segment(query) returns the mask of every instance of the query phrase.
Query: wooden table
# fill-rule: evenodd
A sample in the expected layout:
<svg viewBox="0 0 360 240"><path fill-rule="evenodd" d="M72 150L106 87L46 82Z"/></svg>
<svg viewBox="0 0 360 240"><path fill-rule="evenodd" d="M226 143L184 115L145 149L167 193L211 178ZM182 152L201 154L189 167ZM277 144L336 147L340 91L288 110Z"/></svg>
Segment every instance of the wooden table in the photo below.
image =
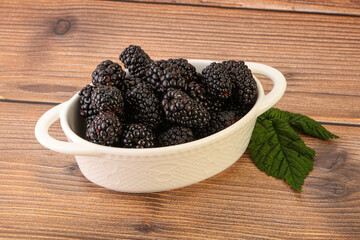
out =
<svg viewBox="0 0 360 240"><path fill-rule="evenodd" d="M331 1L286 1L276 0L266 1L174 0L108 1L17 1L1 0L0 5L0 179L0 238L34 239L360 239L360 3L356 1L335 0ZM35 140L34 127L39 117L53 106L68 99L90 81L91 72L100 61L107 59L118 61L118 54L130 44L140 45L155 59L179 58L220 60L235 59L264 63L279 69L287 77L288 87L284 97L277 105L281 109L305 114L323 123L328 129L342 138L325 142L304 137L305 142L316 150L315 167L306 180L302 193L293 191L285 182L273 178L258 170L247 153L227 170L203 182L184 188L168 192L145 194L128 194L111 191L92 184L80 173L73 156L59 154L44 148ZM58 123L50 131L58 139L65 139ZM264 80L266 89L271 89L271 82Z"/></svg>

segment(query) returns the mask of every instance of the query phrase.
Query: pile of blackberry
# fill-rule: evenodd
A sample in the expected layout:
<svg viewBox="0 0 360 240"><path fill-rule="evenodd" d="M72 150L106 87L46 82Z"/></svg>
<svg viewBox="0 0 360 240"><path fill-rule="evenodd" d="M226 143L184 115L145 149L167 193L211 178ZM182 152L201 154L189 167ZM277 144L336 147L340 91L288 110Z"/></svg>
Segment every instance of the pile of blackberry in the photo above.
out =
<svg viewBox="0 0 360 240"><path fill-rule="evenodd" d="M185 58L154 61L149 56L140 46L130 45L120 55L119 59L128 70L128 76L119 64L108 60L101 62L92 73L92 85L87 85L79 92L80 98L80 115L85 118L86 126L85 138L92 143L108 146L128 148L142 148L161 147L185 143L209 136L230 126L244 116L255 104L257 97L257 86L250 69L246 66L244 62L231 60L220 63L212 63L200 73Z"/></svg>

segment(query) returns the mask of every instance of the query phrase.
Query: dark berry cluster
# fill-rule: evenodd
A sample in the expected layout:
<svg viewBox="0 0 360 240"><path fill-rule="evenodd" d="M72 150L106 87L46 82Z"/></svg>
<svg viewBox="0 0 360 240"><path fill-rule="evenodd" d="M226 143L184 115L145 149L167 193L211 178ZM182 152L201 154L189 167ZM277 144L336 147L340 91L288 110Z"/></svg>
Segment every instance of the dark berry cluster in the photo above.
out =
<svg viewBox="0 0 360 240"><path fill-rule="evenodd" d="M209 112L205 109L203 105L197 102L186 94L185 92L178 90L169 90L164 96L161 105L165 113L166 120L174 124L178 124L179 125L188 127L199 128L206 127L210 120Z"/></svg>
<svg viewBox="0 0 360 240"><path fill-rule="evenodd" d="M158 139L159 145L163 146L167 146L180 144L193 141L195 137L191 129L186 127L180 126L173 126L162 132L158 137Z"/></svg>
<svg viewBox="0 0 360 240"><path fill-rule="evenodd" d="M92 85L87 85L79 92L80 98L80 115L85 118L86 126L85 138L89 141L98 144L109 146L131 148L145 148L169 146L190 142L211 135L228 127L244 116L255 104L257 97L257 85L250 70L244 62L231 60L220 63L212 63L200 73L195 70L197 69L184 58L153 61L145 51L139 46L129 45L120 55L119 59L128 70L128 76L119 64L108 60L101 62L92 73Z"/></svg>
<svg viewBox="0 0 360 240"><path fill-rule="evenodd" d="M184 70L181 66L166 60L156 61L151 63L145 74L145 78L149 85L158 93L162 95L166 93L169 89L173 89L186 90L188 82L187 81L188 78L184 76L183 72Z"/></svg>
<svg viewBox="0 0 360 240"><path fill-rule="evenodd" d="M131 45L128 47L121 53L119 57L120 61L122 61L124 65L128 70L130 74L131 75L138 78L142 78L144 76L148 66L152 61L150 57L142 50L140 46L137 46Z"/></svg>
<svg viewBox="0 0 360 240"><path fill-rule="evenodd" d="M125 95L126 100L127 98L127 103L129 103L128 115L128 119L132 122L143 123L154 129L158 127L162 122L162 113L160 103L158 98L153 91L150 86L145 83L139 83L131 89L128 89Z"/></svg>

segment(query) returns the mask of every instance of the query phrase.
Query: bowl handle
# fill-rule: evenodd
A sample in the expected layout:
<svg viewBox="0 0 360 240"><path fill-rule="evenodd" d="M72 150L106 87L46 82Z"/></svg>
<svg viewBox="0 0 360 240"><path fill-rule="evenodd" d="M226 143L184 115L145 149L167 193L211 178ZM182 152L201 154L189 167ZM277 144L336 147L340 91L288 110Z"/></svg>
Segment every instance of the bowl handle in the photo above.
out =
<svg viewBox="0 0 360 240"><path fill-rule="evenodd" d="M80 155L97 155L94 149L90 149L83 144L74 142L66 142L57 140L51 137L48 132L49 128L53 123L59 119L60 113L63 108L67 102L58 105L47 111L38 121L35 128L35 135L40 144L54 151L67 154Z"/></svg>
<svg viewBox="0 0 360 240"><path fill-rule="evenodd" d="M276 69L266 65L258 63L253 63L249 62L247 63L246 63L253 73L263 75L269 78L273 81L274 85L273 89L261 100L260 105L257 110L258 111L257 115L259 116L260 115L269 109L273 106L280 100L284 93L286 88L286 80L284 76L281 72Z"/></svg>

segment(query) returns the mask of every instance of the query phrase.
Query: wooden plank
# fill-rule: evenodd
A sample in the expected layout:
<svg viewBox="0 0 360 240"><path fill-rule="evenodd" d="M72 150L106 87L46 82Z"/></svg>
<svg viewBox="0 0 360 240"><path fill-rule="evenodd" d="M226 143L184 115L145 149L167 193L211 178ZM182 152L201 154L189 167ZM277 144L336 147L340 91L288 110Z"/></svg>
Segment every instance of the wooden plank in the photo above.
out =
<svg viewBox="0 0 360 240"><path fill-rule="evenodd" d="M34 127L37 120L50 106L39 104L0 103L0 151L0 238L5 238L80 239L205 239L356 239L360 234L360 175L360 151L358 147L360 143L360 127L325 126L342 138L326 142L305 137L305 142L317 151L315 167L306 181L302 193L295 192L283 182L267 176L256 168L247 153L229 169L203 182L184 188L167 192L147 194L130 194L114 192L94 185L84 178L79 170L73 157L53 152L39 145L34 136ZM56 138L63 139L59 125L55 125L51 132Z"/></svg>
<svg viewBox="0 0 360 240"><path fill-rule="evenodd" d="M261 9L302 12L322 13L337 14L360 15L360 2L356 1L346 0L300 0L247 0L245 1L241 0L129 0L135 2L165 3L174 4L180 4L202 6L231 7L229 8Z"/></svg>
<svg viewBox="0 0 360 240"><path fill-rule="evenodd" d="M37 2L27 1L2 1L0 30L0 97L11 99L57 102L65 101L90 81L91 72L101 60L110 59L117 61L118 54L129 44L141 45L154 59L184 57L190 59L209 59L213 60L242 59L249 61L260 62L276 67L286 75L288 82L287 93L279 105L287 110L297 111L324 120L351 123L359 123L360 67L360 19L356 17L330 16L311 14L214 8L100 1L68 1Z"/></svg>

